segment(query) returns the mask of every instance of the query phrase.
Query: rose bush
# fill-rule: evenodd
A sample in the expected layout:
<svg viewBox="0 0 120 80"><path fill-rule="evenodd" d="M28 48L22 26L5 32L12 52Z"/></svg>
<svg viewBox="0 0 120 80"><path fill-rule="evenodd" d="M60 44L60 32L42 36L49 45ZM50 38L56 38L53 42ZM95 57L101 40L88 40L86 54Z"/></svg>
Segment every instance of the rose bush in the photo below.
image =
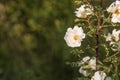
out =
<svg viewBox="0 0 120 80"><path fill-rule="evenodd" d="M91 1L93 0L83 0L79 1L76 1L78 7L75 12L76 19L75 20L75 25L77 25L72 28L68 28L64 38L68 46L73 48L74 54L78 56L76 61L76 65L78 63L80 64L76 67L79 67L79 73L82 74L78 79L81 80L85 79L86 80L119 80L120 78L120 55L120 23L120 1L117 0L114 2L109 6L105 8L104 8L102 4L98 5L96 5ZM101 4L102 3L104 2L101 0ZM111 33L112 31L112 35Z"/></svg>

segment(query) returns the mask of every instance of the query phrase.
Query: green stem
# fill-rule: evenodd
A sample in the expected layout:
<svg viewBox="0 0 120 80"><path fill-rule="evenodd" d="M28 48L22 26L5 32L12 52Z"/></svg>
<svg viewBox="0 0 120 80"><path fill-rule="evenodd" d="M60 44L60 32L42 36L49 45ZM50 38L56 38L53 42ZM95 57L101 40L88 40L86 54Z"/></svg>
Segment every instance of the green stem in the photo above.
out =
<svg viewBox="0 0 120 80"><path fill-rule="evenodd" d="M110 58L114 57L120 53L119 51L114 54L104 59L103 61L109 60Z"/></svg>
<svg viewBox="0 0 120 80"><path fill-rule="evenodd" d="M114 64L115 68L115 80L119 80L118 73L118 68L117 63Z"/></svg>

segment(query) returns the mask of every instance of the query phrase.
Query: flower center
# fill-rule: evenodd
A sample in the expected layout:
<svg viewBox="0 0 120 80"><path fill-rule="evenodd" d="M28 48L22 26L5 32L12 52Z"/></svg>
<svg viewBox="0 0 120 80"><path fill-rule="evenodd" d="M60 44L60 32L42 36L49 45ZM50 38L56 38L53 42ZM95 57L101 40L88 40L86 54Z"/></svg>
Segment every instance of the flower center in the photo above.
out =
<svg viewBox="0 0 120 80"><path fill-rule="evenodd" d="M75 41L78 40L78 36L77 35L73 35L75 36L73 37Z"/></svg>
<svg viewBox="0 0 120 80"><path fill-rule="evenodd" d="M114 36L112 36L113 41L116 41L116 37Z"/></svg>
<svg viewBox="0 0 120 80"><path fill-rule="evenodd" d="M120 14L119 10L117 8L114 13L116 14Z"/></svg>
<svg viewBox="0 0 120 80"><path fill-rule="evenodd" d="M85 18L88 16L86 15L88 14L84 13L81 15Z"/></svg>

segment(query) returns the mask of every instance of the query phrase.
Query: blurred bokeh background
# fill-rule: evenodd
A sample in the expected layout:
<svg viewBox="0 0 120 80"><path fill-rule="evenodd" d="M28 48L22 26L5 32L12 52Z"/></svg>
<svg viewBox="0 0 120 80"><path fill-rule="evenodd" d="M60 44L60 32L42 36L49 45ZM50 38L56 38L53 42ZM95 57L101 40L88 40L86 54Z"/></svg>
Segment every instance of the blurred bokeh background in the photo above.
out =
<svg viewBox="0 0 120 80"><path fill-rule="evenodd" d="M74 17L73 0L0 0L0 80L73 80L73 79L77 74L70 65L66 65L66 61L69 61L73 59L73 56L71 56L70 51L71 48L68 48L63 38L67 28L73 26L74 22Z"/></svg>
<svg viewBox="0 0 120 80"><path fill-rule="evenodd" d="M0 80L70 80L74 77L72 68L70 66L66 65L66 61L70 59L69 49L65 43L63 38L67 28L73 25L73 10L72 1L70 0L0 0Z"/></svg>

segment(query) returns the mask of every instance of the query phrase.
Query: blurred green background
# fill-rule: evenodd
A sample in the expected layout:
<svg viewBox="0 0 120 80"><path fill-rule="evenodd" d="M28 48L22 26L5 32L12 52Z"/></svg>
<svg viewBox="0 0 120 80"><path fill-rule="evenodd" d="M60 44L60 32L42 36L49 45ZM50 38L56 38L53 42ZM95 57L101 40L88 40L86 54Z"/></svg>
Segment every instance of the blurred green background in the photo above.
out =
<svg viewBox="0 0 120 80"><path fill-rule="evenodd" d="M0 0L0 80L72 80L74 76L73 74L74 70L68 65L66 65L66 61L71 59L70 58L69 49L65 42L63 38L67 28L72 26L73 24L73 20L74 14L72 0Z"/></svg>

